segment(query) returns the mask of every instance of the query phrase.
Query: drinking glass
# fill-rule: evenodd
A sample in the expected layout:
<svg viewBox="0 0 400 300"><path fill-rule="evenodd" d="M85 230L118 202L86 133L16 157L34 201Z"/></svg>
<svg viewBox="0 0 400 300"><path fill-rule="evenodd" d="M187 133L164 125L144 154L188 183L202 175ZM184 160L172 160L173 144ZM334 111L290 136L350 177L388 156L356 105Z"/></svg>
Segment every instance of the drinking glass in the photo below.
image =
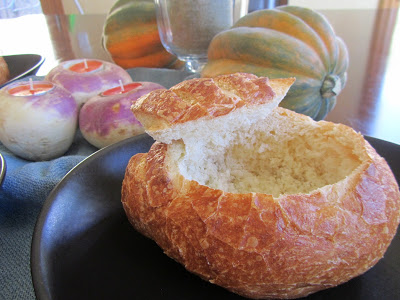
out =
<svg viewBox="0 0 400 300"><path fill-rule="evenodd" d="M166 50L175 55L186 64L186 69L190 72L195 73L199 73L207 61L207 49L213 37L218 33L231 27L235 21L247 12L246 8L240 0L155 0L158 29L161 41Z"/></svg>

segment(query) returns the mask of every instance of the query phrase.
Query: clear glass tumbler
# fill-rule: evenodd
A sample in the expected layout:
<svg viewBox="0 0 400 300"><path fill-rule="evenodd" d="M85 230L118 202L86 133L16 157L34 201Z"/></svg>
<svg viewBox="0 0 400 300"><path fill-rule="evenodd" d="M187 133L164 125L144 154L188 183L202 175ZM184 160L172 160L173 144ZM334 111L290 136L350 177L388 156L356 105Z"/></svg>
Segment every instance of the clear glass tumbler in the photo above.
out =
<svg viewBox="0 0 400 300"><path fill-rule="evenodd" d="M238 0L155 0L158 28L161 41L166 50L173 54L186 63L186 69L191 72L195 73L199 73L207 61L207 51L209 44L214 36L218 33L231 27L235 21L248 11L242 7L242 1Z"/></svg>

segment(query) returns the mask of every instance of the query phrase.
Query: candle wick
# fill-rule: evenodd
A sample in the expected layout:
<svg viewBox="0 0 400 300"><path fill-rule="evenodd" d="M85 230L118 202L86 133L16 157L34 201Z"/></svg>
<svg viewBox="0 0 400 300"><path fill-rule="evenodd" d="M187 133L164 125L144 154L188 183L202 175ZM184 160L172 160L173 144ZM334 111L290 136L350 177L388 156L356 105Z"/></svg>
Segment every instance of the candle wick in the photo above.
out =
<svg viewBox="0 0 400 300"><path fill-rule="evenodd" d="M30 93L33 94L34 94L34 89L33 82L32 78L29 78Z"/></svg>
<svg viewBox="0 0 400 300"><path fill-rule="evenodd" d="M87 61L88 60L84 59L84 65L85 69L88 69L88 66Z"/></svg>
<svg viewBox="0 0 400 300"><path fill-rule="evenodd" d="M121 80L119 80L119 81L121 92L124 92L125 90L123 84Z"/></svg>

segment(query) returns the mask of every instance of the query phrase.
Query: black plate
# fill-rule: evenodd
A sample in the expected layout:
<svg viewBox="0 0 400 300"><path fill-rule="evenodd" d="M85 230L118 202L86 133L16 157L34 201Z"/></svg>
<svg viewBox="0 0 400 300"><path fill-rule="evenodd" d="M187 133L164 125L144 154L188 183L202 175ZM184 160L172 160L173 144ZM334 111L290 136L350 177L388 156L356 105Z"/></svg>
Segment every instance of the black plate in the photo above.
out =
<svg viewBox="0 0 400 300"><path fill-rule="evenodd" d="M199 299L245 299L204 281L187 271L180 265L167 257L155 243L136 232L128 222L120 202L120 191L126 165L131 155L141 152L147 152L153 141L148 135L141 135L121 142L100 150L75 167L56 187L46 201L38 220L33 237L31 263L34 287L38 300L71 299ZM313 294L308 299L400 299L400 236L397 234L383 259L376 266L366 273L340 286ZM367 138L380 154L385 157L391 166L399 183L400 159L400 146L395 144L372 138Z"/></svg>
<svg viewBox="0 0 400 300"><path fill-rule="evenodd" d="M41 56L36 54L21 54L19 55L7 55L3 57L7 64L10 72L10 80L2 85L0 85L0 88L16 80L29 75L35 75L40 67L43 63L45 59Z"/></svg>

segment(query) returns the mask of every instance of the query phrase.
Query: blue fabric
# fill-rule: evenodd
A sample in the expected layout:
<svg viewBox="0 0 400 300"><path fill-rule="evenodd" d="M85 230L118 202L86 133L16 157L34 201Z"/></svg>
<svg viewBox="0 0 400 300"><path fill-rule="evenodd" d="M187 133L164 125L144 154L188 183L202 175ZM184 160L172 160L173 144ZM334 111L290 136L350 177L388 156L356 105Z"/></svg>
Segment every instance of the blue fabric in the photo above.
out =
<svg viewBox="0 0 400 300"><path fill-rule="evenodd" d="M82 135L78 131L73 144L64 156L50 161L38 162L32 162L16 157L0 143L0 151L5 159L7 167L6 175L0 189L0 299L35 299L30 270L30 251L33 231L36 221L46 197L62 178L74 167L89 155L98 150L83 139Z"/></svg>

